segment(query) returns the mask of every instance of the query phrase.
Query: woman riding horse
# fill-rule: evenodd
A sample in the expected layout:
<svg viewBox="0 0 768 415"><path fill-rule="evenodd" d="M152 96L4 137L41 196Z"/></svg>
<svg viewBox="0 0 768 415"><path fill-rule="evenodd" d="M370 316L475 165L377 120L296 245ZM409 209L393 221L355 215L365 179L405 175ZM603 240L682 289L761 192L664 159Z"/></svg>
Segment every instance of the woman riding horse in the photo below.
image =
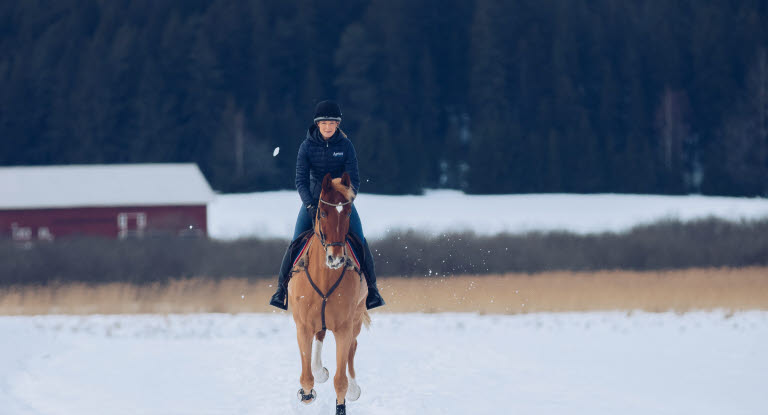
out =
<svg viewBox="0 0 768 415"><path fill-rule="evenodd" d="M369 291L362 281L363 277L349 256L345 239L348 235L354 194L349 174L345 172L341 178L332 179L330 173L323 178L314 233L309 237L306 247L302 248L300 267L293 269L301 273L290 279L287 289L288 300L296 327L301 363L300 388L297 395L300 402L307 405L316 401L317 393L314 389L315 383L323 383L329 379L329 371L322 364L322 349L327 329L333 332L336 345L336 369L333 382L336 395L336 415L346 415L346 400L355 401L360 397L361 389L356 381L355 358L358 343L357 338L363 326L369 326L370 317L364 304Z"/></svg>
<svg viewBox="0 0 768 415"><path fill-rule="evenodd" d="M303 204L297 218L293 237L294 241L304 232L311 229L316 218L323 177L329 172L333 178L340 178L345 171L349 174L355 195L358 193L360 183L357 158L353 144L339 126L342 114L338 105L332 101L321 101L315 108L314 124L309 128L298 152L295 183ZM366 301L366 308L371 309L385 304L377 288L373 255L363 234L361 220L353 203L349 229L362 243L364 250L363 272L368 286L368 295ZM286 310L287 306L286 298L289 275L293 263L290 245L284 256L279 273L277 290L270 300L270 305Z"/></svg>

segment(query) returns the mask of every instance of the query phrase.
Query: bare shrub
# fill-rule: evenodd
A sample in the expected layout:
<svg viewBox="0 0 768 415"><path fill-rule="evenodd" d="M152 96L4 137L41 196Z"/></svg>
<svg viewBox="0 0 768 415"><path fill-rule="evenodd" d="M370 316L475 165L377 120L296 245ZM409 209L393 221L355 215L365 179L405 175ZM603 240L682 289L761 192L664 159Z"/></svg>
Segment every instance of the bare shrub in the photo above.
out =
<svg viewBox="0 0 768 415"><path fill-rule="evenodd" d="M530 273L557 270L583 271L620 269L637 270L657 270L699 267L732 267L768 265L768 220L736 222L710 218L697 221L683 223L671 220L636 227L626 232L582 235L566 232L533 232L522 234L505 234L489 237L479 236L469 233L447 234L429 238L410 232L391 235L372 244L378 273L384 275L416 276L518 272Z"/></svg>
<svg viewBox="0 0 768 415"><path fill-rule="evenodd" d="M693 222L665 221L636 227L626 232L579 235L567 232L538 232L481 236L470 233L448 234L430 237L412 232L397 233L371 242L378 274L386 276L446 276L460 274L529 273L559 270L586 271L623 269L632 270L661 270L690 268L768 266L768 219L759 221L731 222L712 218ZM122 241L88 238L73 238L27 246L5 241L0 242L0 285L39 284L74 281L88 283L118 282L141 283L162 283L174 278L207 277L215 280L228 277L275 278L288 241L249 239L233 241L195 240L167 238Z"/></svg>

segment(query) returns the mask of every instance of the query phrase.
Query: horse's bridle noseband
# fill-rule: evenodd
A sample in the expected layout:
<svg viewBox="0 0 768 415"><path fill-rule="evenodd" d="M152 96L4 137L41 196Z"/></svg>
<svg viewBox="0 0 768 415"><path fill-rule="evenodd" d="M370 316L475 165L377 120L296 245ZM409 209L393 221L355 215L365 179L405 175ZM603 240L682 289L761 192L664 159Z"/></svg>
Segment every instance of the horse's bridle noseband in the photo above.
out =
<svg viewBox="0 0 768 415"><path fill-rule="evenodd" d="M327 249L327 247L340 246L346 249L345 245L344 240L337 242L326 242L325 236L320 226L319 235L316 231L315 233L320 239L320 241L324 249ZM335 207L342 207L351 204L352 200L346 202L340 203L331 203L324 200L320 197L319 201L327 205ZM319 215L320 213L318 209L316 220L320 219Z"/></svg>

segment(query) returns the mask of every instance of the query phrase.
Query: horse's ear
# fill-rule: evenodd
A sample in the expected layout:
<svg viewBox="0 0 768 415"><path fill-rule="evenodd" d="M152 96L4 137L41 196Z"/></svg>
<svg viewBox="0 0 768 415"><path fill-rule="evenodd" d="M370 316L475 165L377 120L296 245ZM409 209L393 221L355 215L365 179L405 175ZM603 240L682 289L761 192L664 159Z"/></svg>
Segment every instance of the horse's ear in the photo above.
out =
<svg viewBox="0 0 768 415"><path fill-rule="evenodd" d="M351 186L351 182L349 174L346 172L344 172L341 178L341 184L347 188Z"/></svg>
<svg viewBox="0 0 768 415"><path fill-rule="evenodd" d="M325 192L330 192L332 189L332 177L330 173L327 173L324 178L322 184L322 190Z"/></svg>

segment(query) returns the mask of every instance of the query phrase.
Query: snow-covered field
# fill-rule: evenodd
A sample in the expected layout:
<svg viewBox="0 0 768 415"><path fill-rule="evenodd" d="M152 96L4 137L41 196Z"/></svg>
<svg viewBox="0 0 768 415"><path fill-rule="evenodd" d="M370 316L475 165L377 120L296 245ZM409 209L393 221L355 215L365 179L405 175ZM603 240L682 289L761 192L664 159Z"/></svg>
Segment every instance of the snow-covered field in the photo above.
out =
<svg viewBox="0 0 768 415"><path fill-rule="evenodd" d="M348 403L348 414L639 414L765 414L768 403L765 384L768 367L768 312L727 313L715 311L683 314L597 313L502 315L449 314L374 314L372 330L361 333L357 359L358 379L363 392L359 401ZM292 319L283 314L233 314L159 315L0 317L0 413L4 415L95 415L334 414L332 381L317 386L318 402L303 408L294 399L298 388L299 358ZM323 356L327 367L334 373L334 341L329 335Z"/></svg>
<svg viewBox="0 0 768 415"><path fill-rule="evenodd" d="M361 334L357 357L358 381L363 391L360 401L348 403L348 414L613 414L768 414L768 394L764 393L768 370L768 311L738 312L712 311L682 314L633 312L549 313L514 315L442 314L373 314L373 328ZM276 314L235 314L0 317L0 415L163 415L334 414L333 382L317 385L318 402L304 408L296 400L300 367L294 324L288 315ZM386 196L362 194L356 201L368 238L384 237L388 232L409 229L430 233L471 230L479 234L557 230L585 233L626 230L636 225L664 219L692 220L711 216L732 220L768 218L768 199L683 196L601 195L524 195L470 196L454 191L430 191L423 196ZM220 239L258 236L289 238L301 203L295 191L282 191L234 195L218 195L209 206L209 234ZM335 357L333 337L329 335L323 358L333 374Z"/></svg>
<svg viewBox="0 0 768 415"><path fill-rule="evenodd" d="M450 231L473 231L478 234L493 234L508 232L567 230L582 234L607 231L621 232L637 225L665 219L693 220L712 216L735 221L768 218L768 198L750 198L601 194L466 195L457 191L427 191L424 196L386 196L361 193L355 202L368 238L379 238L394 230L411 229L432 234ZM256 236L284 238L291 238L301 202L295 190L244 194L217 195L209 207L209 234L218 239L231 239Z"/></svg>

